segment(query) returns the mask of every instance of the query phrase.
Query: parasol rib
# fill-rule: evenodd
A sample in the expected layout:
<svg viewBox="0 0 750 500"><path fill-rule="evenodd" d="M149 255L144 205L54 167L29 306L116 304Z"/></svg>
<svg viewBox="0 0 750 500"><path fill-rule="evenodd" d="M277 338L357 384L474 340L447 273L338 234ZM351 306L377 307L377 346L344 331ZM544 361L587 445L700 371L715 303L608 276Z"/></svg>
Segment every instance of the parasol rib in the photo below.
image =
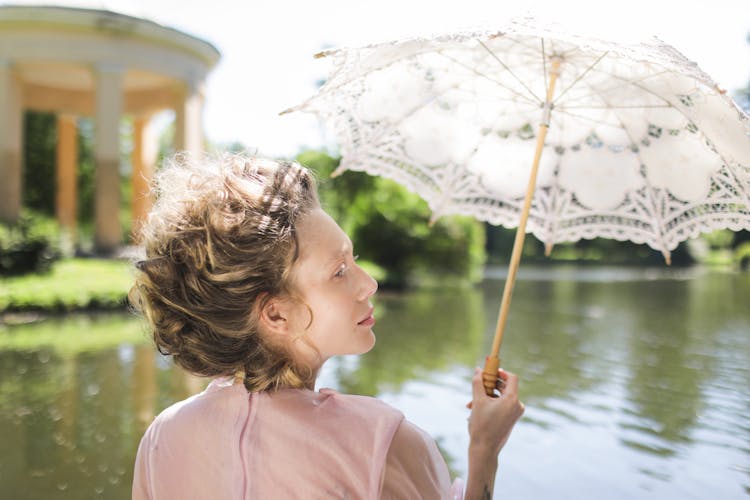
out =
<svg viewBox="0 0 750 500"><path fill-rule="evenodd" d="M542 58L543 73L545 89L548 88L548 76L547 59L545 47L544 38L540 38Z"/></svg>
<svg viewBox="0 0 750 500"><path fill-rule="evenodd" d="M607 110L612 109L612 110L619 109L667 109L672 108L675 106L664 104L655 104L653 105L622 105L618 106L616 105L610 106L602 105L604 106L588 105L574 105L556 106L556 111L572 109L603 109Z"/></svg>
<svg viewBox="0 0 750 500"><path fill-rule="evenodd" d="M620 84L603 89L598 89L596 92L600 95L606 94L623 89L630 88L636 84L640 84L649 80L670 74L666 70L658 73L650 74L638 79L625 80L619 79ZM586 100L589 96L588 94L584 94L566 100L566 107L572 107L571 104L581 100ZM641 104L636 104L637 107L653 107L654 105L643 103ZM556 98L556 109L561 106L560 98ZM598 68L592 68L594 73L600 74ZM644 90L641 86L638 90ZM667 102L666 106L672 106ZM659 99L663 101L665 99L661 98ZM592 108L595 106L587 106ZM610 77L613 75L606 75Z"/></svg>
<svg viewBox="0 0 750 500"><path fill-rule="evenodd" d="M559 94L555 101L558 101L572 88L592 70L609 52L605 52L598 58L587 68L566 88Z"/></svg>
<svg viewBox="0 0 750 500"><path fill-rule="evenodd" d="M502 65L504 69L510 73L515 79L534 99L538 101L540 100L530 88L500 59L498 55L487 46L483 41L479 40L479 44L487 50L487 51L498 63Z"/></svg>
<svg viewBox="0 0 750 500"><path fill-rule="evenodd" d="M527 102L535 105L539 102L533 94L534 99L530 98L522 93L506 85L502 82L476 69L471 67L459 60L446 54L440 53L440 55L458 66L465 68L470 72L478 76L480 76L495 84ZM506 69L508 68L501 62ZM512 72L510 73L515 77Z"/></svg>

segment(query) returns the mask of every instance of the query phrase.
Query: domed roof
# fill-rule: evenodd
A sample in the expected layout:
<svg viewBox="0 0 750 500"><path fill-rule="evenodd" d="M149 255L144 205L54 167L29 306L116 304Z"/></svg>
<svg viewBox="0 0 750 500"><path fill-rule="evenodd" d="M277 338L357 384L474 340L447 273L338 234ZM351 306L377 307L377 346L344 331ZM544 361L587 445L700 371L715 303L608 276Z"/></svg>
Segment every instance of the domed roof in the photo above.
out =
<svg viewBox="0 0 750 500"><path fill-rule="evenodd" d="M27 104L31 108L88 114L92 112L93 101L90 97L96 87L96 72L118 71L123 73L122 88L125 98L125 112L170 107L174 94L174 88L182 86L195 87L200 85L220 58L220 53L211 43L153 21L107 10L39 5L1 5L0 10L0 64L10 64L24 85Z"/></svg>

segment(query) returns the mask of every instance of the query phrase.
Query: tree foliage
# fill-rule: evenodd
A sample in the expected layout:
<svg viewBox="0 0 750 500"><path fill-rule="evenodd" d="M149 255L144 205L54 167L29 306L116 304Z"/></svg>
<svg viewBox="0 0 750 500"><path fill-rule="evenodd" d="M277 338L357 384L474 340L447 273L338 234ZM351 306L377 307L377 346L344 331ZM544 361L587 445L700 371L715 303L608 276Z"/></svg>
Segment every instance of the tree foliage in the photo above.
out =
<svg viewBox="0 0 750 500"><path fill-rule="evenodd" d="M85 224L93 223L94 219L95 170L95 166L93 149L94 139L94 120L87 118L80 118L78 121L78 132L77 136L78 150L78 163L77 168L78 176L78 216L80 221Z"/></svg>
<svg viewBox="0 0 750 500"><path fill-rule="evenodd" d="M481 268L484 262L484 232L480 223L472 219L463 217L447 217L439 219L433 226L429 227L430 211L425 201L390 179L349 171L333 179L329 176L339 164L339 160L319 151L307 151L298 156L298 161L316 172L319 182L319 190L322 205L351 237L359 256L385 269L386 273L383 284L387 286L403 287L413 282L436 282L448 277L476 282L481 276Z"/></svg>
<svg viewBox="0 0 750 500"><path fill-rule="evenodd" d="M61 256L60 243L61 239L60 230L55 220L44 214L24 209L19 220L12 224L0 224L0 276L8 276L48 270L53 262Z"/></svg>
<svg viewBox="0 0 750 500"><path fill-rule="evenodd" d="M24 206L40 213L52 216L55 214L56 172L56 148L57 136L55 115L51 113L27 112L24 117L23 175L22 182L22 197Z"/></svg>

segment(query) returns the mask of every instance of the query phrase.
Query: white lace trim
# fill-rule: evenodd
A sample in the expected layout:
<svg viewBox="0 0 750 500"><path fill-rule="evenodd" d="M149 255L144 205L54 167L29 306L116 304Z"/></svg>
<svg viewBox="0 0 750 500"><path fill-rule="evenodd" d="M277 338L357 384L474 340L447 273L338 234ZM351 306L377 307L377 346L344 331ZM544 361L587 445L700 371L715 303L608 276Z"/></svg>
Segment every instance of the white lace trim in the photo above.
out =
<svg viewBox="0 0 750 500"><path fill-rule="evenodd" d="M535 195L527 230L548 244L600 236L646 244L666 254L684 240L715 229L750 230L750 119L706 74L672 47L656 40L646 43L625 45L557 33L525 21L494 32L461 33L429 39L416 39L326 52L334 61L332 74L317 95L296 108L320 114L339 140L343 169L358 170L395 179L424 198L437 215L460 213L508 227L516 227L535 144L536 126L542 118L542 101L552 55L562 58L561 69Z"/></svg>

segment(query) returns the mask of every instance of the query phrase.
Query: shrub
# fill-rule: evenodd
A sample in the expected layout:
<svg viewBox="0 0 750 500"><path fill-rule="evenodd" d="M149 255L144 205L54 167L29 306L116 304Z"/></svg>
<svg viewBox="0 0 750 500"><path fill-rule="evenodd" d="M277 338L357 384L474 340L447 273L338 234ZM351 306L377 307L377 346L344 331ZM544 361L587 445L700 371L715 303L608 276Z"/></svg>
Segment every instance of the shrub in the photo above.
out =
<svg viewBox="0 0 750 500"><path fill-rule="evenodd" d="M51 264L61 256L60 243L60 230L58 224L51 218L25 210L16 224L0 224L0 274L5 276L44 271L50 268Z"/></svg>
<svg viewBox="0 0 750 500"><path fill-rule="evenodd" d="M741 269L745 271L750 271L750 242L745 242L736 247L735 253L735 257L738 264Z"/></svg>

